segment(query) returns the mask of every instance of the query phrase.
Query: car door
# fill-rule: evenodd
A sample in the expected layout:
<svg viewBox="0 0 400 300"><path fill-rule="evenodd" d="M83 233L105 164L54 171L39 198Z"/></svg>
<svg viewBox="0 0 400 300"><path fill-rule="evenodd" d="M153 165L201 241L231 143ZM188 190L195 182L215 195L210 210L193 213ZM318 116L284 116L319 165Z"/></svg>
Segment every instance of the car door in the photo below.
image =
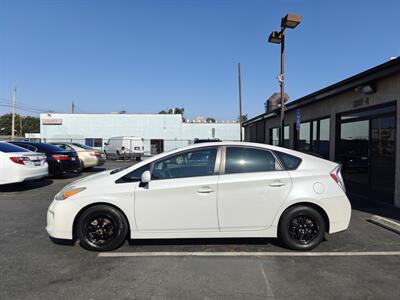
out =
<svg viewBox="0 0 400 300"><path fill-rule="evenodd" d="M218 178L216 165L218 153L218 147L204 147L173 154L153 163L151 168L152 178L150 182L144 186L138 185L135 191L135 219L139 231L178 232L211 231L218 231L217 204L217 186Z"/></svg>
<svg viewBox="0 0 400 300"><path fill-rule="evenodd" d="M287 198L291 187L291 179L287 171L283 170L279 163L276 159L272 152L266 149L249 147L228 146L223 149L223 157L222 169L218 184L218 212L220 228L221 231L252 230L260 230L268 228L272 223L278 210Z"/></svg>

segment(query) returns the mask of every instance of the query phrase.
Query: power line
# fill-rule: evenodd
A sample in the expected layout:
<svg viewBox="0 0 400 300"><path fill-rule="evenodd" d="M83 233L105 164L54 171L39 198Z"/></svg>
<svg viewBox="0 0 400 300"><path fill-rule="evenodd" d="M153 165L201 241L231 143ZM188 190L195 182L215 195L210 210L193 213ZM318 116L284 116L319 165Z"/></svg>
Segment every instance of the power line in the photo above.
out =
<svg viewBox="0 0 400 300"><path fill-rule="evenodd" d="M16 109L20 111L26 111L35 113L39 114L44 112L42 111L32 110L24 108L22 108L17 105L16 104ZM0 104L1 107L7 107L11 108L14 106L11 104Z"/></svg>
<svg viewBox="0 0 400 300"><path fill-rule="evenodd" d="M41 107L36 106L24 103L25 102L18 102L18 105L21 107L25 107L25 108L37 110L45 112L50 110L49 109L45 109ZM12 103L12 100L4 98L0 98L0 102Z"/></svg>

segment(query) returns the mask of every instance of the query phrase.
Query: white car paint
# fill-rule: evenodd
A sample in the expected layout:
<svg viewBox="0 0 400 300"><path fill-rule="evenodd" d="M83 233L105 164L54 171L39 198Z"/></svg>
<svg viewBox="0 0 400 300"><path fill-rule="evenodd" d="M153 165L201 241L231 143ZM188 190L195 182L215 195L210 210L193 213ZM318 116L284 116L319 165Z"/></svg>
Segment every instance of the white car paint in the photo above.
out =
<svg viewBox="0 0 400 300"><path fill-rule="evenodd" d="M44 177L48 175L48 166L45 154L41 153L32 152L23 148L3 142L0 142L0 185L6 184L17 183L30 180L39 179ZM14 152L9 152L1 151L3 145L4 148L6 146L11 147L17 151ZM19 161L19 163L13 161L13 159Z"/></svg>
<svg viewBox="0 0 400 300"><path fill-rule="evenodd" d="M91 205L100 203L116 206L125 214L129 223L131 238L184 238L207 237L276 237L279 220L286 208L299 203L311 203L323 209L329 220L329 234L347 229L350 221L351 213L350 203L341 187L331 178L330 173L338 164L288 149L263 144L219 142L193 145L155 156L114 174L110 174L109 170L76 181L65 187L61 192L77 188L87 188L65 200L54 200L49 207L47 217L47 232L51 237L61 239L72 239L74 221L79 212ZM285 170L253 173L225 174L197 177L173 179L153 180L143 187L139 182L115 183L118 179L136 169L182 151L212 146L221 148L230 146L243 147L254 147L265 150L278 151L296 156L303 160L297 170L289 171ZM313 189L316 183L323 185L323 191ZM223 161L219 150L216 164Z"/></svg>

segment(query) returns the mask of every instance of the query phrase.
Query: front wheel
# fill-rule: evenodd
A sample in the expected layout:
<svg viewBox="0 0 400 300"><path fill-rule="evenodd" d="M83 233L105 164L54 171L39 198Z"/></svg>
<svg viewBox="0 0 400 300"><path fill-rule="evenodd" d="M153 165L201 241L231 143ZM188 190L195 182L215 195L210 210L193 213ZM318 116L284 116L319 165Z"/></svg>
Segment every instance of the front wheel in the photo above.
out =
<svg viewBox="0 0 400 300"><path fill-rule="evenodd" d="M290 208L284 212L279 223L278 232L279 239L290 249L303 251L310 250L318 246L324 238L326 227L325 221L319 212L315 209L313 207L300 205L302 206L295 206Z"/></svg>
<svg viewBox="0 0 400 300"><path fill-rule="evenodd" d="M76 229L76 233L82 247L88 250L95 251L108 251L113 250L121 246L127 237L128 229L128 223L124 216L120 211L113 207L105 205L98 205L89 208L78 218Z"/></svg>

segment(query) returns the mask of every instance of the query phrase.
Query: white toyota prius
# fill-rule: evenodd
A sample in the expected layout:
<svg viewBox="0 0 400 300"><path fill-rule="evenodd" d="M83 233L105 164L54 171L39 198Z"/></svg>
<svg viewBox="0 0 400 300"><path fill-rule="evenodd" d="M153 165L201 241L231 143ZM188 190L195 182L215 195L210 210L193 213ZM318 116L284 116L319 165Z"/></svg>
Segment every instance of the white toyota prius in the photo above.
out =
<svg viewBox="0 0 400 300"><path fill-rule="evenodd" d="M261 144L220 142L194 145L158 155L130 167L105 171L73 182L60 191L49 206L47 216L47 232L53 240L79 240L81 246L89 250L104 251L116 249L127 239L204 238L251 237L278 237L289 248L297 250L308 250L317 246L324 238L325 234L347 230L350 221L351 206L346 195L339 165L333 162L288 149Z"/></svg>

